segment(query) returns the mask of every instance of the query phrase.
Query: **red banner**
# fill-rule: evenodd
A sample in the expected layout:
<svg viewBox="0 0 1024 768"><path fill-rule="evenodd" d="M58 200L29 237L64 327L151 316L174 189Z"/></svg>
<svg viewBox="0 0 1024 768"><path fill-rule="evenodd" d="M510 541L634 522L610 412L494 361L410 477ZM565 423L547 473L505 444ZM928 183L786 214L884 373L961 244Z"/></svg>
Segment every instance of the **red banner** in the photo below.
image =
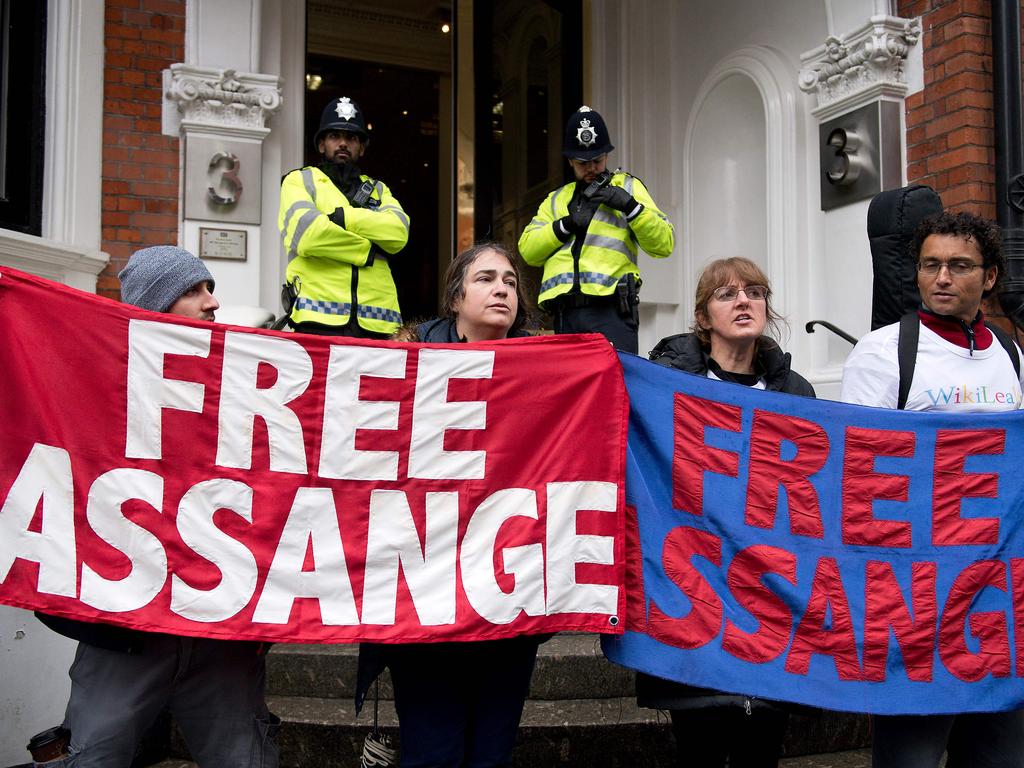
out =
<svg viewBox="0 0 1024 768"><path fill-rule="evenodd" d="M473 640L566 630L620 633L623 613L623 485L628 404L618 359L600 336L550 337L468 345L427 345L335 339L217 325L141 310L0 267L0 602L63 616L183 635L304 642Z"/></svg>

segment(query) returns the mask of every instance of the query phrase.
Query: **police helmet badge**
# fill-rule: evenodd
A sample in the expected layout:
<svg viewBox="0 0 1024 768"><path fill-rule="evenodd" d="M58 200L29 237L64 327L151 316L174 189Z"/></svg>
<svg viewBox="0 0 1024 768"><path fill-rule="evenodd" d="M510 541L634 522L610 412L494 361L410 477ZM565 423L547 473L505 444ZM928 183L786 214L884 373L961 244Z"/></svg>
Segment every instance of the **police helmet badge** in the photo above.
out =
<svg viewBox="0 0 1024 768"><path fill-rule="evenodd" d="M580 122L576 134L577 142L584 148L588 148L594 145L597 140L597 130L591 124L588 118L583 118Z"/></svg>
<svg viewBox="0 0 1024 768"><path fill-rule="evenodd" d="M355 117L357 110L355 106L351 101L349 97L341 97L335 106L335 110L339 117L345 120L351 121Z"/></svg>

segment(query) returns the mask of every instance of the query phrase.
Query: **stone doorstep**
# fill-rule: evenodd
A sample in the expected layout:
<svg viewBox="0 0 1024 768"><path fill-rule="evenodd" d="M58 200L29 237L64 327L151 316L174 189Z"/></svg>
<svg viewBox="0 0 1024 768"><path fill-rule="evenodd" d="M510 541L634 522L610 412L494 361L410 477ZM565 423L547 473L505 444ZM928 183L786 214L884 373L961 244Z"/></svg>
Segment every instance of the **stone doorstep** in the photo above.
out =
<svg viewBox="0 0 1024 768"><path fill-rule="evenodd" d="M607 698L634 696L634 672L606 661L601 651L599 636L591 634L565 634L555 636L541 645L531 686L530 698L549 700ZM354 695L358 649L357 645L275 645L268 656L268 693L273 695L352 699ZM387 699L393 698L389 675L381 676L381 697Z"/></svg>
<svg viewBox="0 0 1024 768"><path fill-rule="evenodd" d="M820 755L812 755L794 758L785 758L780 761L780 768L870 768L870 750L865 749ZM155 768L199 768L195 763L176 759L168 759L152 767ZM534 768L547 768L535 764Z"/></svg>
<svg viewBox="0 0 1024 768"><path fill-rule="evenodd" d="M643 766L670 768L674 763L674 744L666 713L636 707L635 698L631 697L559 701L527 700L516 745L515 766L530 768L549 765L558 768L587 768L596 764L610 768L634 766L641 757ZM301 768L309 764L329 768L357 765L364 737L370 732L373 720L373 705L370 701L357 719L349 699L269 696L268 707L284 721L279 737L283 768ZM812 717L792 716L784 750L787 755L798 755L811 749L847 750L866 744L866 718L827 712ZM809 768L857 768L861 763L846 761L842 756L818 754L817 762L796 762L791 765ZM397 741L397 719L392 701L381 700L379 716L380 729ZM187 752L178 732L172 739L172 755L187 756Z"/></svg>

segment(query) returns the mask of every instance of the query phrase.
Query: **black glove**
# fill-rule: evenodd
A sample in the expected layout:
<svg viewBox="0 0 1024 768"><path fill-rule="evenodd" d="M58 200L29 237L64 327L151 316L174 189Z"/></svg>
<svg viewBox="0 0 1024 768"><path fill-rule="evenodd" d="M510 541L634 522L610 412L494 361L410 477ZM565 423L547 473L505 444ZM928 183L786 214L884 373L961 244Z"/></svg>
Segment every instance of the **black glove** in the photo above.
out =
<svg viewBox="0 0 1024 768"><path fill-rule="evenodd" d="M569 207L569 216L564 218L569 218L569 227L574 234L581 235L585 233L593 216L600 204L594 197L588 200L581 198L571 201Z"/></svg>
<svg viewBox="0 0 1024 768"><path fill-rule="evenodd" d="M598 190L592 197L592 200L628 215L634 212L638 205L634 197L627 192L624 188L612 185L608 185Z"/></svg>
<svg viewBox="0 0 1024 768"><path fill-rule="evenodd" d="M344 207L338 207L330 215L329 217L330 221L343 229L345 228L345 218Z"/></svg>

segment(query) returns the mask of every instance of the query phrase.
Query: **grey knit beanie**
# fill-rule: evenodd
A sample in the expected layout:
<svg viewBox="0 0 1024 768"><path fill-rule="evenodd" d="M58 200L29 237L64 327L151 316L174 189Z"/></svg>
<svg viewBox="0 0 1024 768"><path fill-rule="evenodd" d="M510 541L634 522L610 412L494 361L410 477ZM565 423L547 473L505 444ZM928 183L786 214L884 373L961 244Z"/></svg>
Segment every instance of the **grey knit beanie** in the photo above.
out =
<svg viewBox="0 0 1024 768"><path fill-rule="evenodd" d="M132 254L126 267L119 273L122 300L126 303L157 312L165 312L182 296L194 286L203 282L209 282L212 291L215 280L201 260L186 250L174 246L162 245L141 249Z"/></svg>

